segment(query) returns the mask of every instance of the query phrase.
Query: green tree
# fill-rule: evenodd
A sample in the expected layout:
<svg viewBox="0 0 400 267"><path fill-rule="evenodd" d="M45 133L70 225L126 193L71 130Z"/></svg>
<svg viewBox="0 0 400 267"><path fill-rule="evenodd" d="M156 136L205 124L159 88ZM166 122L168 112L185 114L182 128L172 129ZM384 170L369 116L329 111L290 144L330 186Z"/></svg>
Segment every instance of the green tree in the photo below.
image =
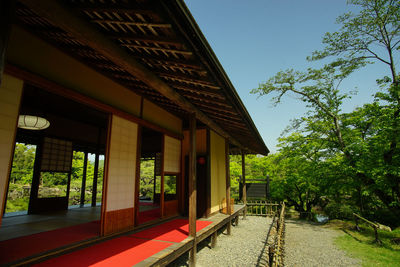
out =
<svg viewBox="0 0 400 267"><path fill-rule="evenodd" d="M310 60L319 60L331 56L335 57L333 62L325 65L320 69L309 69L304 72L290 70L280 72L251 92L260 96L273 93L277 94L273 99L274 103L278 104L283 96L290 93L295 95L305 102L308 109L306 116L295 120L288 130L300 133L308 144L318 141L320 145L317 151L326 154L319 160L325 163L330 161L345 163L346 175L352 177L356 191L357 203L362 211L364 205L363 196L373 196L375 208L384 206L399 218L400 214L399 137L399 122L400 107L398 75L395 70L395 64L398 54L400 39L399 1L371 0L353 0L348 2L357 5L363 9L357 14L346 14L338 18L338 23L343 24L340 31L326 34L322 42L326 45L324 50L314 52ZM340 88L341 82L353 72L369 63L372 58L389 66L390 77L384 77L377 80L385 91L376 93L375 102L364 106L349 113L343 113L341 109L343 100L350 97L350 93L345 93ZM307 149L301 153L306 156ZM350 189L348 193L353 193Z"/></svg>

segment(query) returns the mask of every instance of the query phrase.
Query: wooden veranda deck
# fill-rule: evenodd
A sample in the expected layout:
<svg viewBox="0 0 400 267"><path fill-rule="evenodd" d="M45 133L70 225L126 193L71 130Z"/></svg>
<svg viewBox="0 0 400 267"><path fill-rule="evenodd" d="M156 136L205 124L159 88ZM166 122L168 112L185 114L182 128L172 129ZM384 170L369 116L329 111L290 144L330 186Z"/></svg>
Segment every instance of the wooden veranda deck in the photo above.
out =
<svg viewBox="0 0 400 267"><path fill-rule="evenodd" d="M143 231L151 230L169 221L177 219L176 217L168 220L160 220L156 225L145 224L135 230L113 236L94 238L70 245L51 250L44 253L34 255L11 262L5 265L18 266L24 266L39 263L40 266L42 263L49 264L48 260L56 262L58 257L63 257L70 253L78 252L87 248L93 246L118 238L135 234L139 234ZM194 242L194 238L190 236L180 242L168 242L173 244L138 263L133 266L164 266L173 261L186 252L193 248ZM244 215L245 205L234 205L234 212L230 215L219 213L209 217L200 219L197 221L207 221L212 223L198 231L196 235L196 242L199 243L209 237L212 236L212 247L217 238L217 231L227 226L232 221L236 221L236 225L238 222L238 218L240 214ZM152 242L152 237L148 241Z"/></svg>
<svg viewBox="0 0 400 267"><path fill-rule="evenodd" d="M193 246L193 241L194 241L192 237L189 237L179 243L173 244L173 245L159 252L139 263L133 266L141 267L148 266L164 266L173 261L186 252L188 252ZM212 221L212 224L197 232L196 237L198 243L204 240L209 237L215 233L220 229L226 226L228 223L237 219L239 215L243 214L245 210L245 205L234 205L234 212L230 215L219 213L205 219L199 219L202 220Z"/></svg>

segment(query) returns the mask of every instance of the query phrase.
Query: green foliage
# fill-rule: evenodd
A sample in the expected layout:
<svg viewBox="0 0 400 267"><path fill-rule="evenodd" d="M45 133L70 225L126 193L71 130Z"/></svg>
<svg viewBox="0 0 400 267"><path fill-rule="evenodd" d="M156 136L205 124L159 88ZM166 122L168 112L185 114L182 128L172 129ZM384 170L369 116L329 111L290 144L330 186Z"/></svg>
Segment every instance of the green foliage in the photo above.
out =
<svg viewBox="0 0 400 267"><path fill-rule="evenodd" d="M374 244L374 232L372 228L367 226L361 226L361 232L354 231L354 224L347 223L346 226L340 228L347 234L337 237L335 243L353 257L359 258L362 262L362 266L399 266L400 258L400 246L392 242L392 239L396 238L400 238L400 233L397 231L388 232L386 231L378 230L378 235L383 244L381 245Z"/></svg>
<svg viewBox="0 0 400 267"><path fill-rule="evenodd" d="M13 166L11 174L7 200L6 212L24 211L28 209L30 189L32 180L35 155L35 146L16 143L13 161ZM57 197L66 196L68 177L67 173L47 172L42 172L40 178L39 197ZM82 178L84 162L84 153L74 151L73 156L71 175L69 205L76 205L80 204L80 199L82 182ZM87 173L85 197L85 204L91 203L92 198L94 169L94 162L88 160L87 167ZM104 161L100 160L99 165L97 189L97 202L101 201Z"/></svg>
<svg viewBox="0 0 400 267"><path fill-rule="evenodd" d="M153 200L154 182L154 160L143 160L141 161L140 172L140 196L145 196L149 197Z"/></svg>
<svg viewBox="0 0 400 267"><path fill-rule="evenodd" d="M330 202L324 209L324 210L327 216L331 219L342 219L351 220L353 217L354 208L350 205L341 203L334 202Z"/></svg>
<svg viewBox="0 0 400 267"><path fill-rule="evenodd" d="M273 94L272 103L279 104L286 95L291 94L306 104L307 112L303 117L295 119L285 132L288 136L280 138L278 161L281 186L277 188L283 198L298 211L311 210L308 206L317 204L323 207L332 207L339 203L357 207L365 215L377 216L380 210L390 211L393 224L400 224L400 93L399 76L395 68L399 58L400 32L400 0L352 0L348 3L359 6L362 10L357 14L345 14L336 21L343 26L338 32L326 34L323 40L324 49L313 53L309 60L318 60L333 57L332 61L317 69L310 68L305 71L288 70L279 72L251 92L260 96ZM355 71L369 63L369 59L388 65L388 75L384 77L376 77L382 91L376 93L374 103L368 103L345 114L342 110L343 101L351 97L352 93L341 89L342 81ZM330 210L333 216L346 217L347 211L336 205L337 211Z"/></svg>

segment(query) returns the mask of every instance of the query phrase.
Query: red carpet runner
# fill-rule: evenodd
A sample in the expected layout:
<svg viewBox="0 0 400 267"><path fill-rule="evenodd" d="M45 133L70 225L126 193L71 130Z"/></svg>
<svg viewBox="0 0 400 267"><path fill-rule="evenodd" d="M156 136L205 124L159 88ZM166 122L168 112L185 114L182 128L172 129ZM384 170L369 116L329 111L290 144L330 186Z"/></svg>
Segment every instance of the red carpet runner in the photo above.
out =
<svg viewBox="0 0 400 267"><path fill-rule="evenodd" d="M30 235L8 240L0 241L0 265L33 255L71 244L98 236L100 232L100 222L97 221L87 223L40 233Z"/></svg>
<svg viewBox="0 0 400 267"><path fill-rule="evenodd" d="M150 221L155 220L161 217L160 213L160 209L158 208L154 209L148 210L147 211L143 211L139 212L138 221L139 225Z"/></svg>
<svg viewBox="0 0 400 267"><path fill-rule="evenodd" d="M180 219L175 220L150 228L134 234L117 238L94 245L81 250L66 254L56 258L50 259L34 266L132 266L166 248L170 246L175 242L182 242L188 235L188 220ZM213 222L207 221L197 221L196 228L199 231Z"/></svg>

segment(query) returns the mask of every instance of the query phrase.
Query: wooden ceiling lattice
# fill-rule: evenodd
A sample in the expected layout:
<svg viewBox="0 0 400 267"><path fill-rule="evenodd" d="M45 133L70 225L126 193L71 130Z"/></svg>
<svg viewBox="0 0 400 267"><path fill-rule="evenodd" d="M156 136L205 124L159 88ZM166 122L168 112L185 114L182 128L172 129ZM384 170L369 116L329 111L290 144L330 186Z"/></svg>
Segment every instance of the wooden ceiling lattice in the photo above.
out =
<svg viewBox="0 0 400 267"><path fill-rule="evenodd" d="M215 76L215 69L209 68L213 63L207 62L203 54L199 54L201 50L193 44L176 24L176 20L170 18L171 14L165 8L166 3L156 0L139 0L135 1L121 0L59 0L68 6L74 13L92 25L102 34L130 55L205 114L224 130L229 133L241 143L250 150L264 154L267 150L255 127L246 111L233 100L236 93L230 93L231 85L227 84L224 79ZM76 39L71 35L24 6L22 1L17 6L17 18L19 23L86 64L137 93L145 97L178 116L185 116L188 112L175 103L158 92L127 71L123 67L116 64L100 53Z"/></svg>

